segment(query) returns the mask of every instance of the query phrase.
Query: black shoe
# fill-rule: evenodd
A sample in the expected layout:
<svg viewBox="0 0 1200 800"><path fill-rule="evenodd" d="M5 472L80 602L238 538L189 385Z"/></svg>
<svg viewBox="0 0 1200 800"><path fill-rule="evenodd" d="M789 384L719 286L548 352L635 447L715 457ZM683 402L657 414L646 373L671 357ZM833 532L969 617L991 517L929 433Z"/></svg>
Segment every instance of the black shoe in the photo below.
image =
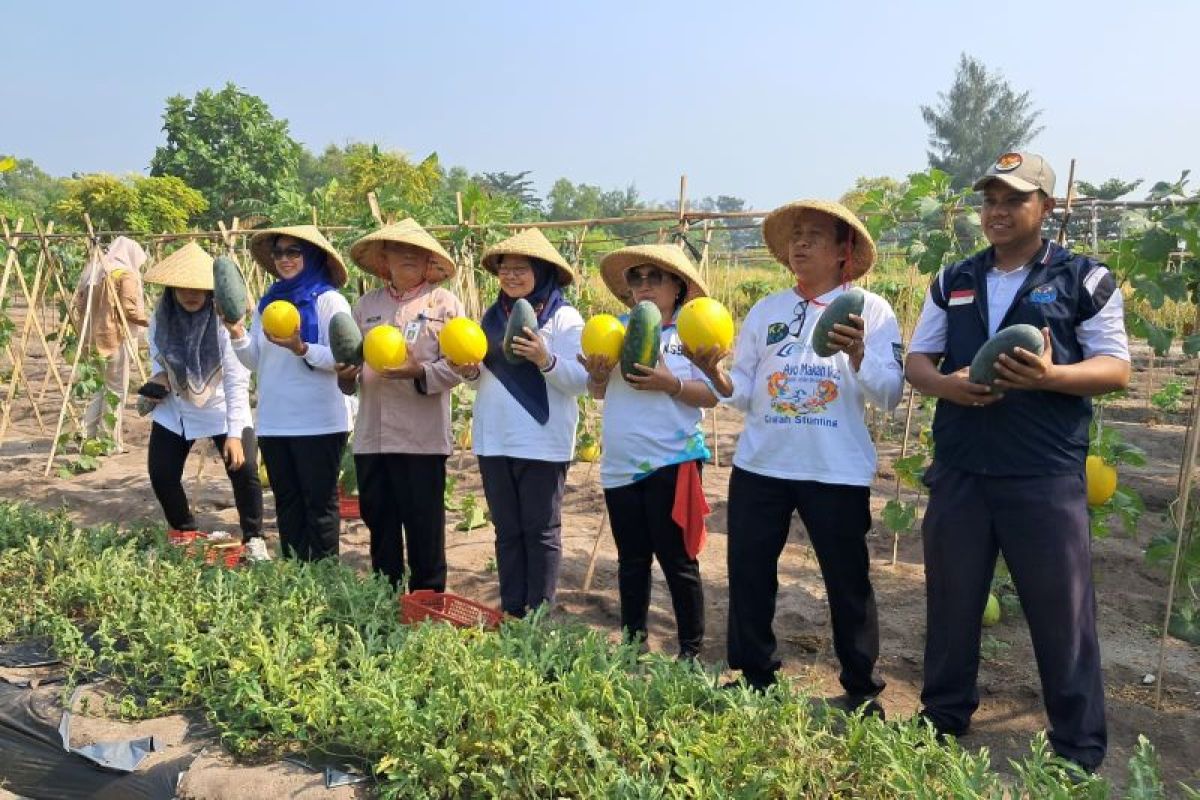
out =
<svg viewBox="0 0 1200 800"><path fill-rule="evenodd" d="M961 727L948 726L939 722L924 709L915 714L917 719L923 722L933 729L936 738L939 742L944 744L948 737L958 738L966 734L969 729L969 724Z"/></svg>
<svg viewBox="0 0 1200 800"><path fill-rule="evenodd" d="M723 690L728 690L747 689L761 695L766 693L771 686L776 682L773 673L769 678L757 677L752 677L743 673L740 677L722 683L720 687Z"/></svg>
<svg viewBox="0 0 1200 800"><path fill-rule="evenodd" d="M848 715L860 713L864 716L875 717L882 721L886 720L886 715L882 705L875 696L858 696L847 694L843 694L838 696L827 698L821 701L830 708L838 710Z"/></svg>

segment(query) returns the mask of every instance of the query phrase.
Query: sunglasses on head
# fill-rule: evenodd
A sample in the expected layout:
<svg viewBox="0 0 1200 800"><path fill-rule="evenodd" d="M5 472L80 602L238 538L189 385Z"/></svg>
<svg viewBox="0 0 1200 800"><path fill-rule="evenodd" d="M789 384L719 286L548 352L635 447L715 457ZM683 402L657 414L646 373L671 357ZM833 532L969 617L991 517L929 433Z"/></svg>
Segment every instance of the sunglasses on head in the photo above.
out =
<svg viewBox="0 0 1200 800"><path fill-rule="evenodd" d="M274 247L271 249L270 254L273 260L294 260L303 257L303 249L299 246L294 245L284 248Z"/></svg>

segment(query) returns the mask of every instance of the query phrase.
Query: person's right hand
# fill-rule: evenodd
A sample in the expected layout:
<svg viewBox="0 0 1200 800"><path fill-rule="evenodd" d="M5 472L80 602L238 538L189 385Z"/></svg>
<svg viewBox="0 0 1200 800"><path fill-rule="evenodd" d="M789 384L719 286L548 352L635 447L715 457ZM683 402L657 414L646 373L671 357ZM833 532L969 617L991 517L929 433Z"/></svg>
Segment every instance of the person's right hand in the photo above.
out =
<svg viewBox="0 0 1200 800"><path fill-rule="evenodd" d="M335 366L336 375L339 382L352 383L357 381L362 369L361 365L338 363Z"/></svg>
<svg viewBox="0 0 1200 800"><path fill-rule="evenodd" d="M231 339L236 340L242 339L245 335L245 329L241 320L233 322L228 322L222 318L222 323L228 331Z"/></svg>
<svg viewBox="0 0 1200 800"><path fill-rule="evenodd" d="M471 381L479 379L481 367L479 363L467 364L458 364L447 357L445 361L453 372L463 379Z"/></svg>
<svg viewBox="0 0 1200 800"><path fill-rule="evenodd" d="M720 370L720 363L729 353L729 349L714 345L707 348L701 348L694 351L687 347L683 346L683 354L707 376L711 379L715 378Z"/></svg>
<svg viewBox="0 0 1200 800"><path fill-rule="evenodd" d="M607 384L609 376L615 365L614 360L599 354L593 354L586 357L582 354L578 354L577 359L584 367L588 374L589 379L594 386L603 386Z"/></svg>
<svg viewBox="0 0 1200 800"><path fill-rule="evenodd" d="M943 399L956 404L969 407L984 407L1001 400L1004 394L986 385L971 382L968 378L969 368L965 367L955 372L944 376L939 386L938 396Z"/></svg>

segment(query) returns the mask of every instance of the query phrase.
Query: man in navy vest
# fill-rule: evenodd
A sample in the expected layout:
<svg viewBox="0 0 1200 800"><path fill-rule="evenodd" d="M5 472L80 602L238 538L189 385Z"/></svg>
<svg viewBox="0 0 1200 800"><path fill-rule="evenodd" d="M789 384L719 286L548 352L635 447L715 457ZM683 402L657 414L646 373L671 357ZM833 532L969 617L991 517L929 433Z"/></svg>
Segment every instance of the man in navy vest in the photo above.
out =
<svg viewBox="0 0 1200 800"><path fill-rule="evenodd" d="M1054 173L1041 155L1007 152L974 184L983 194L981 222L990 247L941 271L931 284L910 347L905 376L919 392L939 398L933 424L934 460L924 479L931 493L923 524L927 596L927 631L921 713L941 735L963 735L979 702L977 684L982 617L998 553L1004 556L1029 624L1049 722L1049 739L1056 753L1090 771L1100 766L1106 751L1104 691L1096 629L1085 474L1092 396L1124 388L1131 375L1121 293L1107 266L1042 238L1042 226L1054 207ZM1042 330L1045 351L1040 355L1021 349L996 361L997 380L990 386L969 382L966 370L980 346L1000 329L1022 322Z"/></svg>

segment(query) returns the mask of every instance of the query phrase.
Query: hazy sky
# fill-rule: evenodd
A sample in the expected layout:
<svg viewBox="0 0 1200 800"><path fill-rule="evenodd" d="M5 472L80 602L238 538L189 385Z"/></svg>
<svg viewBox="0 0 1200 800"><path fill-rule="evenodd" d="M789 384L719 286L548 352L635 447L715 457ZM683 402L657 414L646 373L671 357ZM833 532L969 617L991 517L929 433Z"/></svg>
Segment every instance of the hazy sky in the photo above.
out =
<svg viewBox="0 0 1200 800"><path fill-rule="evenodd" d="M0 9L0 150L32 159L50 173L144 171L163 137L160 121L166 98L232 82L265 100L275 115L289 120L293 136L315 151L332 142L374 141L420 158L436 150L443 163L480 171L529 171L543 193L558 176L611 188L635 183L644 197L665 200L677 195L679 174L688 174L690 197L730 193L764 208L801 196L838 196L860 175L902 175L926 166L927 131L918 108L949 88L961 51L1002 72L1017 90L1030 90L1046 129L1034 143L1065 178L1068 159L1078 158L1078 177L1166 179L1200 165L1200 96L1197 61L1200 2L846 2L842 3L466 2L385 3L119 2L102 3L21 3Z"/></svg>

